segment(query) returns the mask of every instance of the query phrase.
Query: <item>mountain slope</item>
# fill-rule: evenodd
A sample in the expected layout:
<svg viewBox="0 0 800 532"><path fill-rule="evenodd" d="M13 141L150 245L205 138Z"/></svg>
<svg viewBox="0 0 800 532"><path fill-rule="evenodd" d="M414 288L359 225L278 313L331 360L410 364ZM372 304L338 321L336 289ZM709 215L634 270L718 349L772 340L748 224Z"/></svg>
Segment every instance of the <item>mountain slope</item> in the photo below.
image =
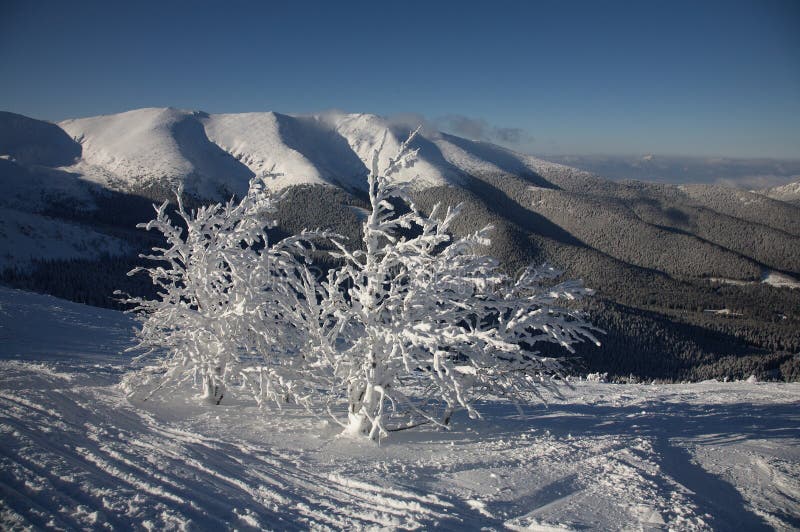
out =
<svg viewBox="0 0 800 532"><path fill-rule="evenodd" d="M210 138L226 151L244 164L256 175L280 174L270 180L270 185L277 188L301 184L339 184L353 188L359 187L366 173L366 167L350 148L345 139L321 124L313 118L300 118L271 112L215 115L204 118L202 122Z"/></svg>
<svg viewBox="0 0 800 532"><path fill-rule="evenodd" d="M79 224L69 223L49 217L0 207L0 250L0 270L7 268L27 268L33 260L79 259L90 260L106 256L123 255L130 253L133 249L127 242L104 234Z"/></svg>
<svg viewBox="0 0 800 532"><path fill-rule="evenodd" d="M154 183L176 185L181 181L187 189L200 196L211 197L233 193L241 194L245 191L252 172L208 139L204 129L198 120L203 114L170 109L141 109L120 114L64 121L59 125L82 145L84 162L106 170L133 189L144 188Z"/></svg>
<svg viewBox="0 0 800 532"><path fill-rule="evenodd" d="M798 181L760 191L759 192L773 199L791 203L800 206L800 181Z"/></svg>
<svg viewBox="0 0 800 532"><path fill-rule="evenodd" d="M32 165L58 166L71 164L81 156L81 146L62 129L58 126L48 122L32 119L25 116L13 113L0 111L0 155L18 161L22 164Z"/></svg>

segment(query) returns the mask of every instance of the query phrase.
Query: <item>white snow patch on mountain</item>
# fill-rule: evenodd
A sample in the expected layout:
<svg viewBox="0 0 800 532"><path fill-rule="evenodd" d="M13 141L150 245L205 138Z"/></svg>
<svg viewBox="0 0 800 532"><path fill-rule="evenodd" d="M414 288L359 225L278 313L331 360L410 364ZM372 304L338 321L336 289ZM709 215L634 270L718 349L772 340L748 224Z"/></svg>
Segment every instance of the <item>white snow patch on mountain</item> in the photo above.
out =
<svg viewBox="0 0 800 532"><path fill-rule="evenodd" d="M123 314L0 287L0 494L1 528L157 528L383 529L640 530L790 530L800 525L800 384L708 382L684 385L619 385L582 381L547 408L539 406L519 411L494 399L478 405L485 419L472 421L458 415L450 432L422 428L397 433L383 446L336 437L340 429L292 408L267 413L246 402L200 407L188 391L159 395L146 402L127 400L117 385L129 359L120 353L128 346L132 318Z"/></svg>
<svg viewBox="0 0 800 532"><path fill-rule="evenodd" d="M797 203L800 202L800 181L794 182L760 191L760 193L777 200Z"/></svg>
<svg viewBox="0 0 800 532"><path fill-rule="evenodd" d="M762 278L762 282L777 287L800 288L800 281L788 275L778 272L770 270L766 270Z"/></svg>
<svg viewBox="0 0 800 532"><path fill-rule="evenodd" d="M769 269L764 269L762 273L760 281L745 281L722 278L708 278L708 282L737 285L748 285L757 284L758 282L781 288L791 288L793 289L800 288L800 281L789 275Z"/></svg>

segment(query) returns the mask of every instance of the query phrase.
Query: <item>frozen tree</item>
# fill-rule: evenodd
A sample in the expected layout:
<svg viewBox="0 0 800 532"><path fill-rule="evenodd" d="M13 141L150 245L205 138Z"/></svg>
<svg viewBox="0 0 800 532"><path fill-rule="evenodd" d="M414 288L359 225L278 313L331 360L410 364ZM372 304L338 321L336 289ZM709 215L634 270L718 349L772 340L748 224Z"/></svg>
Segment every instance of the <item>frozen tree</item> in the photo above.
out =
<svg viewBox="0 0 800 532"><path fill-rule="evenodd" d="M460 209L435 207L428 217L419 211L410 197L408 185L390 181L399 168L412 164L417 151L410 149L413 133L384 170L378 169L381 146L374 154L368 181L371 211L363 226L363 249L351 251L341 242L335 241L342 267L330 271L322 299L323 313L332 324L328 330L338 338L335 349L327 351L327 372L346 398L348 410L345 433L364 435L378 440L389 432L428 422L446 426L453 411L462 408L477 417L472 401L482 393L495 393L523 400L551 385L551 377L559 372L559 361L538 354L534 349L538 342L554 342L571 351L574 343L586 339L598 342L580 313L558 305L563 300L576 299L589 292L579 282L551 283L558 273L549 268L530 268L514 279L501 272L497 262L481 253L492 227L456 240L448 231Z"/></svg>
<svg viewBox="0 0 800 532"><path fill-rule="evenodd" d="M142 360L156 360L127 381L153 391L191 381L201 389L201 399L218 405L228 390L245 389L260 404L294 402L321 413L323 407L333 415L344 396L347 409L345 432L380 439L389 432L431 422L446 427L454 410L465 409L475 417L474 400L488 393L526 401L552 385L551 378L561 370L558 361L535 351L540 342L554 342L567 349L584 338L597 342L581 314L561 304L589 293L577 282L556 283L557 272L547 267L531 268L514 278L500 271L497 261L482 254L492 227L455 239L449 230L460 209L435 207L428 216L419 211L409 195L409 185L391 181L400 168L414 163L413 134L383 169L378 168L382 147L375 151L368 180L371 211L363 225L363 249L350 250L339 237L321 232L304 232L271 244L266 233L276 203L260 181L254 181L244 199L186 211L179 199L177 213L182 223L176 224L169 218L166 202L157 208L157 217L143 227L162 232L167 245L144 257L160 265L137 270L147 272L160 292L156 299L130 298L140 316L139 347L146 350ZM329 271L325 282L320 284L306 263L315 239L330 239L340 266Z"/></svg>
<svg viewBox="0 0 800 532"><path fill-rule="evenodd" d="M321 286L318 280L322 273L309 267L306 261L297 260L298 247L305 257L306 246L311 246L314 241L334 237L331 233L315 231L284 239L260 255L269 255L273 268L268 272L269 282L268 288L262 295L262 311L254 321L249 322L244 350L252 354L253 362L241 372L242 386L248 388L260 406L270 402L276 405L293 402L315 413L326 404L326 392L332 384L329 369L336 338L333 323L322 304Z"/></svg>
<svg viewBox="0 0 800 532"><path fill-rule="evenodd" d="M189 213L185 210L179 192L177 213L182 223L176 224L170 219L167 201L156 208L156 218L138 227L161 232L167 245L141 257L156 262L157 266L134 269L131 274L146 271L159 291L156 299L129 298L141 320L137 347L145 350L138 360L155 362L131 374L126 381L129 387L153 392L165 386L177 386L191 380L200 390L202 400L219 405L230 383L237 383L252 393L260 405L266 400L277 402L304 401L302 369L306 364L300 352L310 331L316 331L316 316L301 309L313 308L317 284L304 261L313 240L327 235L316 232L305 232L270 244L265 230L275 224L268 217L274 213L276 201L268 192L260 180L253 180L246 196L241 200L201 207Z"/></svg>

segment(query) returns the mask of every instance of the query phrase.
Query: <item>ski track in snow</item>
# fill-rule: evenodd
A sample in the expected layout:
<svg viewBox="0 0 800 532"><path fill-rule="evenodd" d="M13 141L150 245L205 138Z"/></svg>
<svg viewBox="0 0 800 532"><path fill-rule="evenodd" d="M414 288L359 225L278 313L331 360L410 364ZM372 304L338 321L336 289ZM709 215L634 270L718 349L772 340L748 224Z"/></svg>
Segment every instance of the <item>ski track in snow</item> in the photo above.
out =
<svg viewBox="0 0 800 532"><path fill-rule="evenodd" d="M131 522L158 529L191 524L209 529L236 525L284 529L301 528L361 528L365 527L414 528L428 520L440 518L449 505L433 497L410 490L389 489L363 483L317 469L294 453L251 442L225 441L222 435L209 436L181 427L181 423L164 423L147 412L131 406L115 387L80 385L42 373L25 363L3 362L4 389L12 383L18 392L0 397L0 462L2 466L3 520L8 524L15 519L40 527L91 527L126 528Z"/></svg>
<svg viewBox="0 0 800 532"><path fill-rule="evenodd" d="M338 427L289 408L280 413L261 412L245 402L206 408L197 405L189 392L172 394L143 403L126 399L117 385L127 358L118 354L129 333L130 319L115 313L0 287L0 513L1 528L114 529L369 529L441 529L596 530L790 530L800 528L800 386L758 383L704 383L684 385L622 385L579 383L548 407L535 407L522 412L493 401L478 405L486 419L473 422L457 417L452 431L417 430L396 433L381 446L337 437Z"/></svg>

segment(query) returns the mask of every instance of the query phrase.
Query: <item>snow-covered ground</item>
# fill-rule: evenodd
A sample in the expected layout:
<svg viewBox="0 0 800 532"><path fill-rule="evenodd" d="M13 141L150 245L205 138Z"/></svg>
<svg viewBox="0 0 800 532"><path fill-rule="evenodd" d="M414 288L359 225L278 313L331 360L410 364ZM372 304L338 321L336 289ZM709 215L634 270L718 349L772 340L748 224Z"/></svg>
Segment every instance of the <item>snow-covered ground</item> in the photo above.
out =
<svg viewBox="0 0 800 532"><path fill-rule="evenodd" d="M262 412L247 404L200 406L188 395L173 394L138 403L127 400L117 385L126 365L132 319L117 312L78 305L47 296L0 288L0 524L2 528L214 529L227 528L314 529L412 528L552 530L556 529L721 530L797 529L800 519L800 384L710 382L684 385L621 385L581 382L547 407L537 406L521 412L499 402L479 405L486 418L475 423L458 417L449 433L422 428L394 434L381 445L337 437L338 428L298 411Z"/></svg>
<svg viewBox="0 0 800 532"><path fill-rule="evenodd" d="M47 216L0 207L0 271L4 268L16 268L25 269L35 260L74 259L96 259L106 256L122 255L130 252L130 245L119 239L100 233L85 225L58 220Z"/></svg>
<svg viewBox="0 0 800 532"><path fill-rule="evenodd" d="M756 284L759 282L777 287L783 287L795 289L800 288L800 282L791 276L774 270L764 269L760 281L745 281L733 279L719 278L708 278L709 282L716 283L738 285L740 286Z"/></svg>
<svg viewBox="0 0 800 532"><path fill-rule="evenodd" d="M763 274L762 282L777 287L800 288L800 281L798 281L794 278L788 275L778 272L768 270Z"/></svg>

